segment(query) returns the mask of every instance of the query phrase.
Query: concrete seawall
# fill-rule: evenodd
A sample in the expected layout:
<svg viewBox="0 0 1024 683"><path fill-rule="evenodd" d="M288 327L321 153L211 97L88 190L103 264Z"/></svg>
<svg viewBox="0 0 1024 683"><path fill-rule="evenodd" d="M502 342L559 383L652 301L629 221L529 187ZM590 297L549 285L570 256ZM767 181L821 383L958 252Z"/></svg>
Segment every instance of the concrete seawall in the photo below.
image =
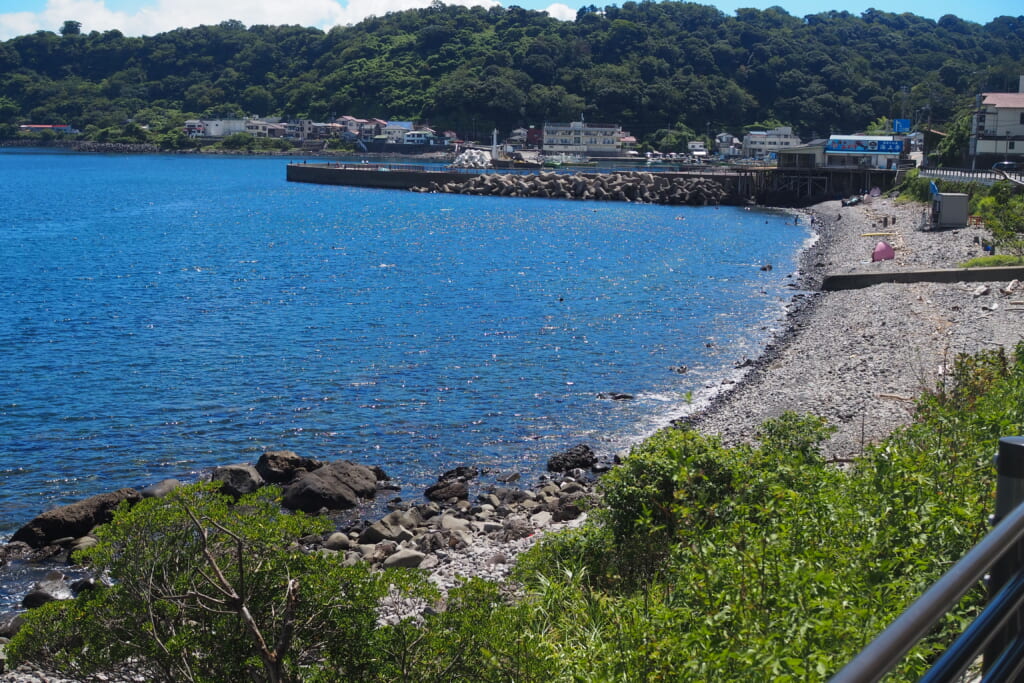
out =
<svg viewBox="0 0 1024 683"><path fill-rule="evenodd" d="M300 163L287 165L287 181L319 184L391 189L407 189L433 181L439 183L460 182L479 175L479 171L432 171L416 165L386 164L307 164Z"/></svg>
<svg viewBox="0 0 1024 683"><path fill-rule="evenodd" d="M901 283L932 282L941 283L1009 281L1015 279L1024 279L1024 266L1007 266L1003 267L911 270L896 272L862 273L834 274L826 276L821 285L822 291L836 291L863 288L882 283Z"/></svg>

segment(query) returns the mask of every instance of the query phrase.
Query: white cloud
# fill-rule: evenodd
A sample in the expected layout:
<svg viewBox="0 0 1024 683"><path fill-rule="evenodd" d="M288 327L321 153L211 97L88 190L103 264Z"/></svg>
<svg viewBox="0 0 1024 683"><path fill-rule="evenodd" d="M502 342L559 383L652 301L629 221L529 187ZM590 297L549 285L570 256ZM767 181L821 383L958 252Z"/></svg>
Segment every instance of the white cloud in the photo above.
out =
<svg viewBox="0 0 1024 683"><path fill-rule="evenodd" d="M0 14L0 39L7 39L14 36L31 33L38 29L36 21L36 15L29 12L12 13Z"/></svg>
<svg viewBox="0 0 1024 683"><path fill-rule="evenodd" d="M215 24L235 18L248 26L259 24L312 26L326 30L334 26L354 24L372 15L381 16L387 13L430 6L431 0L306 0L291 3L268 0L151 0L134 13L111 11L102 0L48 0L44 11L34 12L0 13L0 41L41 30L57 31L66 20L80 21L84 32L117 29L130 36L152 35L182 27L192 27L202 24ZM497 0L456 0L450 4L491 7L501 5Z"/></svg>
<svg viewBox="0 0 1024 683"><path fill-rule="evenodd" d="M553 18L565 21L574 21L577 15L577 10L561 3L554 3L546 8L546 12Z"/></svg>

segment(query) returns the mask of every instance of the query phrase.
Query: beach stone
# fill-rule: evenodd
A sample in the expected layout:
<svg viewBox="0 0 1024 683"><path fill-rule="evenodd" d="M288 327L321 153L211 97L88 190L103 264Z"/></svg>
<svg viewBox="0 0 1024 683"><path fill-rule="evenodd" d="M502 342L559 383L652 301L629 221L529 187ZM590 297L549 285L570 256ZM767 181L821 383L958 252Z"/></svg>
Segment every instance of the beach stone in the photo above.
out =
<svg viewBox="0 0 1024 683"><path fill-rule="evenodd" d="M300 471L313 471L323 466L322 462L310 458L302 457L292 451L283 450L281 451L267 451L262 453L256 464L256 469L266 482L275 484L291 482Z"/></svg>
<svg viewBox="0 0 1024 683"><path fill-rule="evenodd" d="M458 517L452 514L443 514L439 523L439 527L444 530L456 530L469 531L471 528L470 522L464 519Z"/></svg>
<svg viewBox="0 0 1024 683"><path fill-rule="evenodd" d="M285 488L282 504L286 509L316 512L323 508L331 510L348 509L356 506L361 498L369 498L375 496L377 476L371 468L348 461L335 461L311 472L300 472L294 482Z"/></svg>
<svg viewBox="0 0 1024 683"><path fill-rule="evenodd" d="M222 492L235 498L254 492L266 484L254 466L246 465L230 465L215 468L211 475L211 481L220 482Z"/></svg>
<svg viewBox="0 0 1024 683"><path fill-rule="evenodd" d="M70 551L75 552L87 549L93 547L98 544L98 539L94 536L88 535L77 538L70 545Z"/></svg>
<svg viewBox="0 0 1024 683"><path fill-rule="evenodd" d="M0 616L0 638L13 638L24 622L24 617L22 613L7 613Z"/></svg>
<svg viewBox="0 0 1024 683"><path fill-rule="evenodd" d="M545 510L538 512L531 516L531 522L538 527L545 527L550 525L552 521L552 514Z"/></svg>
<svg viewBox="0 0 1024 683"><path fill-rule="evenodd" d="M85 577L77 580L70 584L70 589L73 595L77 596L81 593L91 591L104 586L104 583L93 577Z"/></svg>
<svg viewBox="0 0 1024 683"><path fill-rule="evenodd" d="M585 444L580 444L554 456L548 461L547 466L548 471L557 472L563 472L577 468L589 468L595 463L597 459L591 447Z"/></svg>
<svg viewBox="0 0 1024 683"><path fill-rule="evenodd" d="M426 556L424 553L408 548L402 548L384 560L384 567L394 567L415 568L419 567Z"/></svg>
<svg viewBox="0 0 1024 683"><path fill-rule="evenodd" d="M342 532L333 532L324 542L324 547L328 549L337 551L342 550L349 550L352 546L352 542L346 534Z"/></svg>
<svg viewBox="0 0 1024 683"><path fill-rule="evenodd" d="M38 607L50 601L72 599L73 593L66 581L66 577L59 571L50 571L45 578L35 584L31 590L24 597L21 603L22 607L29 609Z"/></svg>
<svg viewBox="0 0 1024 683"><path fill-rule="evenodd" d="M390 541L401 542L412 538L413 534L407 529L396 522L382 519L365 528L359 537L358 541L362 544L374 544L384 541Z"/></svg>
<svg viewBox="0 0 1024 683"><path fill-rule="evenodd" d="M140 493L143 498L162 498L175 489L181 486L182 482L177 479L172 478L165 479L157 483L142 489Z"/></svg>
<svg viewBox="0 0 1024 683"><path fill-rule="evenodd" d="M506 542L528 537L534 533L533 527L527 520L520 516L511 516L505 520L502 538Z"/></svg>
<svg viewBox="0 0 1024 683"><path fill-rule="evenodd" d="M465 481L457 480L442 480L426 489L425 495L428 499L439 502L443 502L453 498L458 499L467 499L469 494L469 489L468 485Z"/></svg>
<svg viewBox="0 0 1024 683"><path fill-rule="evenodd" d="M70 536L77 537L85 536L96 526L109 522L115 509L123 502L133 505L142 499L141 494L135 489L125 488L114 492L96 495L74 503L49 510L39 515L12 535L11 542L20 541L38 549L50 544L53 540Z"/></svg>

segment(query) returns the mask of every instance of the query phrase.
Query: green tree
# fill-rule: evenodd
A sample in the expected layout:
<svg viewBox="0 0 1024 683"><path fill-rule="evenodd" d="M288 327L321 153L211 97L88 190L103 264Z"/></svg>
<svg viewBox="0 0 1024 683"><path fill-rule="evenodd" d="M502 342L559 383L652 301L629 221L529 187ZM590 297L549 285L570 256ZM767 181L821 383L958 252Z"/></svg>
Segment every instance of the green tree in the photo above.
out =
<svg viewBox="0 0 1024 683"><path fill-rule="evenodd" d="M80 35L82 26L81 22L72 20L66 20L63 24L59 31L62 36Z"/></svg>

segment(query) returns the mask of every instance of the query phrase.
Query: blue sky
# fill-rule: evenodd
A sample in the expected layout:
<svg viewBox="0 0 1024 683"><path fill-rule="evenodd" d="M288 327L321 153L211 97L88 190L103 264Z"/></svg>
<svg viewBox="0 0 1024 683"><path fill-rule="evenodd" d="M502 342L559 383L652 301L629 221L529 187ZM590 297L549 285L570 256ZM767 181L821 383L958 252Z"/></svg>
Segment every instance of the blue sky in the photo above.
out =
<svg viewBox="0 0 1024 683"><path fill-rule="evenodd" d="M217 23L227 19L237 19L246 24L297 24L327 29L334 25L355 23L372 14L381 15L391 11L428 6L431 0L300 0L293 2L278 0L0 0L0 40L40 30L56 31L66 19L80 21L85 31L117 29L128 35L150 35L182 26ZM870 0L833 0L833 5L816 0L763 0L759 2L740 2L736 0L722 0L718 3L706 2L731 15L739 7L765 8L776 5L799 17L830 9L843 10L856 14L873 7L896 13L907 12L935 20L948 13L982 24L1002 15L1021 16L1024 12L1020 0L977 0L965 3L961 0L906 0L898 5ZM502 0L454 0L453 4L477 4L485 6L517 4L528 9L545 10L560 19L572 19L578 6L592 4L599 7L623 2L599 2L592 0Z"/></svg>

